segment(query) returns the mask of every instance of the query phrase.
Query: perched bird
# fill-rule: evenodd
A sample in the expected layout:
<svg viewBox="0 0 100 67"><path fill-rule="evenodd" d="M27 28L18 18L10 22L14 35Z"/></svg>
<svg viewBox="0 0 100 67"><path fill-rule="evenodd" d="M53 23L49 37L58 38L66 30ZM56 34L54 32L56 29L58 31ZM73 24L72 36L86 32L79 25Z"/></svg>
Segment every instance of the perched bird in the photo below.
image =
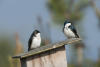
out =
<svg viewBox="0 0 100 67"><path fill-rule="evenodd" d="M40 47L41 41L41 36L39 31L38 30L34 30L36 31L32 31L34 32L32 33L28 42L28 51L29 51L35 48Z"/></svg>
<svg viewBox="0 0 100 67"><path fill-rule="evenodd" d="M63 30L64 34L69 38L67 39L74 38L79 38L79 34L78 36L77 32L75 28L69 20L65 20Z"/></svg>

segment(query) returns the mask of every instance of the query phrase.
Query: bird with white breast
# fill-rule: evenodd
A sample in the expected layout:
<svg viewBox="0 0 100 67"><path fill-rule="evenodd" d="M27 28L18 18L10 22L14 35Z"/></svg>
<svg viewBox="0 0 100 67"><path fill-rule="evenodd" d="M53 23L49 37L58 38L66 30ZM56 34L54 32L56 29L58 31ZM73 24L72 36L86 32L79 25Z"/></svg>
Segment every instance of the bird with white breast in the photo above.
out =
<svg viewBox="0 0 100 67"><path fill-rule="evenodd" d="M65 20L63 30L64 34L69 38L67 39L74 38L79 38L79 35L78 35L76 30L74 26L75 25L71 25L73 24L68 20Z"/></svg>
<svg viewBox="0 0 100 67"><path fill-rule="evenodd" d="M28 51L29 51L38 47L40 47L41 43L41 38L40 31L36 30L34 31L33 32L30 37L28 43Z"/></svg>

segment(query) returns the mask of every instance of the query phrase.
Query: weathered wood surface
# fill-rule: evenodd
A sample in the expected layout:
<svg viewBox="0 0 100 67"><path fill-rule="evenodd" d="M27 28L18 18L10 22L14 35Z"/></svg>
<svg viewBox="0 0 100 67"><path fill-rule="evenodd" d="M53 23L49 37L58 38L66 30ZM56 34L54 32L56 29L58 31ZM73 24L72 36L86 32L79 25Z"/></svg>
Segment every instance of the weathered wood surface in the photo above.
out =
<svg viewBox="0 0 100 67"><path fill-rule="evenodd" d="M58 42L60 43L49 44L45 46L40 47L25 53L12 57L15 58L25 58L29 56L30 56L41 53L47 51L51 50L52 49L58 48L62 46L70 44L75 43L81 40L80 38L72 38L74 39L70 39L66 41Z"/></svg>
<svg viewBox="0 0 100 67"><path fill-rule="evenodd" d="M76 43L82 39L78 38L75 38L73 39L69 39L71 40L64 41L57 43L53 44L49 44L45 46L40 47L25 53L12 57L14 58L19 58L21 62L21 67L67 67L66 53L65 46L66 45L74 43Z"/></svg>
<svg viewBox="0 0 100 67"><path fill-rule="evenodd" d="M63 45L62 47L55 49L48 51L50 52L45 52L38 55L31 56L26 58L22 58L27 61L24 61L25 64L22 64L22 67L63 67L67 67L67 63L66 60L67 62L66 57L66 53L65 48ZM25 66L25 65L26 65L27 66Z"/></svg>

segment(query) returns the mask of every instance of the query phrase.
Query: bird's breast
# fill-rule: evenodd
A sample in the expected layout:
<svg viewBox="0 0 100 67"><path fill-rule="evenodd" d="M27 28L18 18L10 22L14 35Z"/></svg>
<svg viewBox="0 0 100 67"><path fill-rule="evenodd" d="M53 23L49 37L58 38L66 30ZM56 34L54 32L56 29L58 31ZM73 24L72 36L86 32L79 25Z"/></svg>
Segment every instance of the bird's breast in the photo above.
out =
<svg viewBox="0 0 100 67"><path fill-rule="evenodd" d="M75 34L71 31L72 30L68 28L66 29L65 27L64 32L64 33L68 38L73 37L75 37Z"/></svg>
<svg viewBox="0 0 100 67"><path fill-rule="evenodd" d="M33 38L31 46L31 48L36 48L40 46L41 42L41 38L34 37L36 38Z"/></svg>

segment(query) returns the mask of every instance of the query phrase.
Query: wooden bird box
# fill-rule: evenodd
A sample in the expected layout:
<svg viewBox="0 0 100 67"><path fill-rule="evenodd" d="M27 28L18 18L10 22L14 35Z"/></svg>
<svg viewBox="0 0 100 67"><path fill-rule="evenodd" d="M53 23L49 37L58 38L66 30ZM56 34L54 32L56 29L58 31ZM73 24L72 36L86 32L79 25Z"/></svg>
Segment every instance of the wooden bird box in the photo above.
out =
<svg viewBox="0 0 100 67"><path fill-rule="evenodd" d="M64 41L57 43L53 44L49 44L45 46L40 47L25 53L12 57L14 58L19 58L21 63L21 67L67 67L67 63L66 54L65 45L74 43L80 41L80 39L79 38L75 38L73 39L69 39L71 40Z"/></svg>

